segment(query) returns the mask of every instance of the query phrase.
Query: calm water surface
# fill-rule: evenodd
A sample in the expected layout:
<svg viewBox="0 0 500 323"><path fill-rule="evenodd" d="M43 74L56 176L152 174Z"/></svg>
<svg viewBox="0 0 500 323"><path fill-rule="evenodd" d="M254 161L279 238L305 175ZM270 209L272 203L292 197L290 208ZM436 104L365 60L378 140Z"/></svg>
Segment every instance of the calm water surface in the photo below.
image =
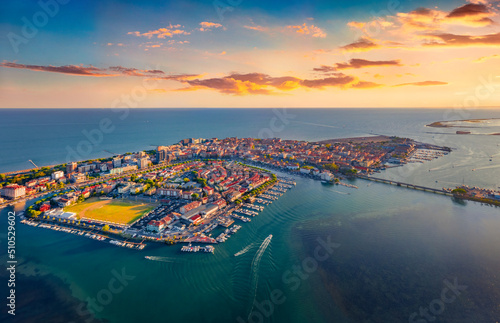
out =
<svg viewBox="0 0 500 323"><path fill-rule="evenodd" d="M83 322L90 316L89 309L96 315L94 321L123 322L235 322L261 319L266 322L408 322L412 314L428 307L436 322L497 322L500 317L500 209L471 202L456 201L439 195L357 180L358 190L340 186L325 186L307 179L297 178L297 186L267 208L224 244L216 246L215 255L179 253L180 246L151 245L142 251L134 251L67 234L21 225L17 225L18 287L18 322ZM88 111L0 111L1 151L0 167L5 171L29 167L25 160L30 159L43 165L66 161L67 146L76 148L80 140L85 140L82 130L92 131L102 118L110 118L116 128L91 150L89 157L107 157L105 150L118 153L152 148L148 145L171 144L185 137L259 136L277 114L271 110L165 110L131 111L126 120L120 120L120 115L108 110ZM474 129L474 135L459 136L451 129L427 128L425 124L444 119L444 110L303 110L286 110L294 116L282 129L274 129L277 137L310 140L363 135L371 133L404 136L455 148L453 153L439 160L392 169L380 176L438 187L462 184L500 187L499 137L486 135L491 129ZM114 273L124 271L131 280L105 305L92 306L92 299L104 294ZM451 301L438 307L445 281L467 287ZM326 260L311 262L321 241L332 241L336 247ZM1 211L0 240L6 245L6 216L10 208ZM500 110L475 111L470 118L500 117ZM279 304L262 308L277 290L282 293ZM427 322L424 316L417 315L414 322ZM271 233L272 239L266 248L263 242ZM145 255L158 257L154 261L144 259ZM17 137L10 134L15 129L21 132ZM6 254L3 247L0 256L4 261Z"/></svg>

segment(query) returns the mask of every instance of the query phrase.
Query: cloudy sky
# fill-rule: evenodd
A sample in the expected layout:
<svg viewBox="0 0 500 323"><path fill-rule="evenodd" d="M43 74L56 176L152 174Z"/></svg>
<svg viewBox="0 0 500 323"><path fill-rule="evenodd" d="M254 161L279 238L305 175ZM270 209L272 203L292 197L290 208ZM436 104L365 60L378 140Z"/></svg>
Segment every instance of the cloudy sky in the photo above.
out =
<svg viewBox="0 0 500 323"><path fill-rule="evenodd" d="M0 108L106 108L119 106L142 107L449 107L471 104L471 95L480 106L496 106L500 100L500 35L499 0L443 1L390 0L386 1L305 1L217 0L195 1L93 1L43 0L39 1L11 1L2 3L0 30Z"/></svg>

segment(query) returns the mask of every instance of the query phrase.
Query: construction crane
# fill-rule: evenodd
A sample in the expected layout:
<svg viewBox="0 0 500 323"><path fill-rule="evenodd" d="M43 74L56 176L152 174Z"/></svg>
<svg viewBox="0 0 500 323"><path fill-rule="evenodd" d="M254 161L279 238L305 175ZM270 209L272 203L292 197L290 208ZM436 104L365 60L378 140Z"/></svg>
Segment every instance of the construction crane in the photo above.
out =
<svg viewBox="0 0 500 323"><path fill-rule="evenodd" d="M29 162L35 166L35 168L39 168L32 160L28 160Z"/></svg>

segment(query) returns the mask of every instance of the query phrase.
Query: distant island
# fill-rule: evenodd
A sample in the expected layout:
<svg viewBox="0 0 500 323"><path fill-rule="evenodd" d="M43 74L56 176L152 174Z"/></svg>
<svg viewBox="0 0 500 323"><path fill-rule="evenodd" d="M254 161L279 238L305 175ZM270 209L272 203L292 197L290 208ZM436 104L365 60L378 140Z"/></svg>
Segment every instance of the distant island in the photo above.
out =
<svg viewBox="0 0 500 323"><path fill-rule="evenodd" d="M430 124L426 125L427 127L444 128L480 128L485 127L490 125L486 124L490 121L495 120L500 120L500 118L488 118L486 119L469 119L459 120L441 121L437 121ZM475 124L473 125L467 125L469 124ZM497 135L499 134L494 134Z"/></svg>

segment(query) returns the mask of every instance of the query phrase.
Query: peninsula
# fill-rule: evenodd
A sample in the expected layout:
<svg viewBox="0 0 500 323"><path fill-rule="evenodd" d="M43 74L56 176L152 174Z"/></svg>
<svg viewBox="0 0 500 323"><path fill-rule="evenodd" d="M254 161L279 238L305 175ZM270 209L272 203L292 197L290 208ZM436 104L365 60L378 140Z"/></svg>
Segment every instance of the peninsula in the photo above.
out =
<svg viewBox="0 0 500 323"><path fill-rule="evenodd" d="M427 127L446 128L480 128L490 126L495 126L493 125L499 126L500 118L489 118L487 119L469 119L459 120L441 121L437 121L430 124L426 125Z"/></svg>
<svg viewBox="0 0 500 323"><path fill-rule="evenodd" d="M127 153L104 159L82 161L30 170L8 175L2 174L0 178L1 192L5 199L2 206L32 199L37 201L26 209L22 222L27 224L80 235L125 247L141 249L150 241L171 244L182 242L190 244L181 251L191 252L202 251L211 252L215 249L191 245L191 243L215 244L224 242L241 228L235 221L248 222L266 207L296 185L292 177L275 174L274 171L307 177L329 183L356 187L341 180L354 176L370 180L370 174L411 162L424 162L448 154L452 149L414 141L408 138L377 136L371 137L336 139L314 142L292 140L241 138L185 139L174 145L160 146L155 150Z"/></svg>

